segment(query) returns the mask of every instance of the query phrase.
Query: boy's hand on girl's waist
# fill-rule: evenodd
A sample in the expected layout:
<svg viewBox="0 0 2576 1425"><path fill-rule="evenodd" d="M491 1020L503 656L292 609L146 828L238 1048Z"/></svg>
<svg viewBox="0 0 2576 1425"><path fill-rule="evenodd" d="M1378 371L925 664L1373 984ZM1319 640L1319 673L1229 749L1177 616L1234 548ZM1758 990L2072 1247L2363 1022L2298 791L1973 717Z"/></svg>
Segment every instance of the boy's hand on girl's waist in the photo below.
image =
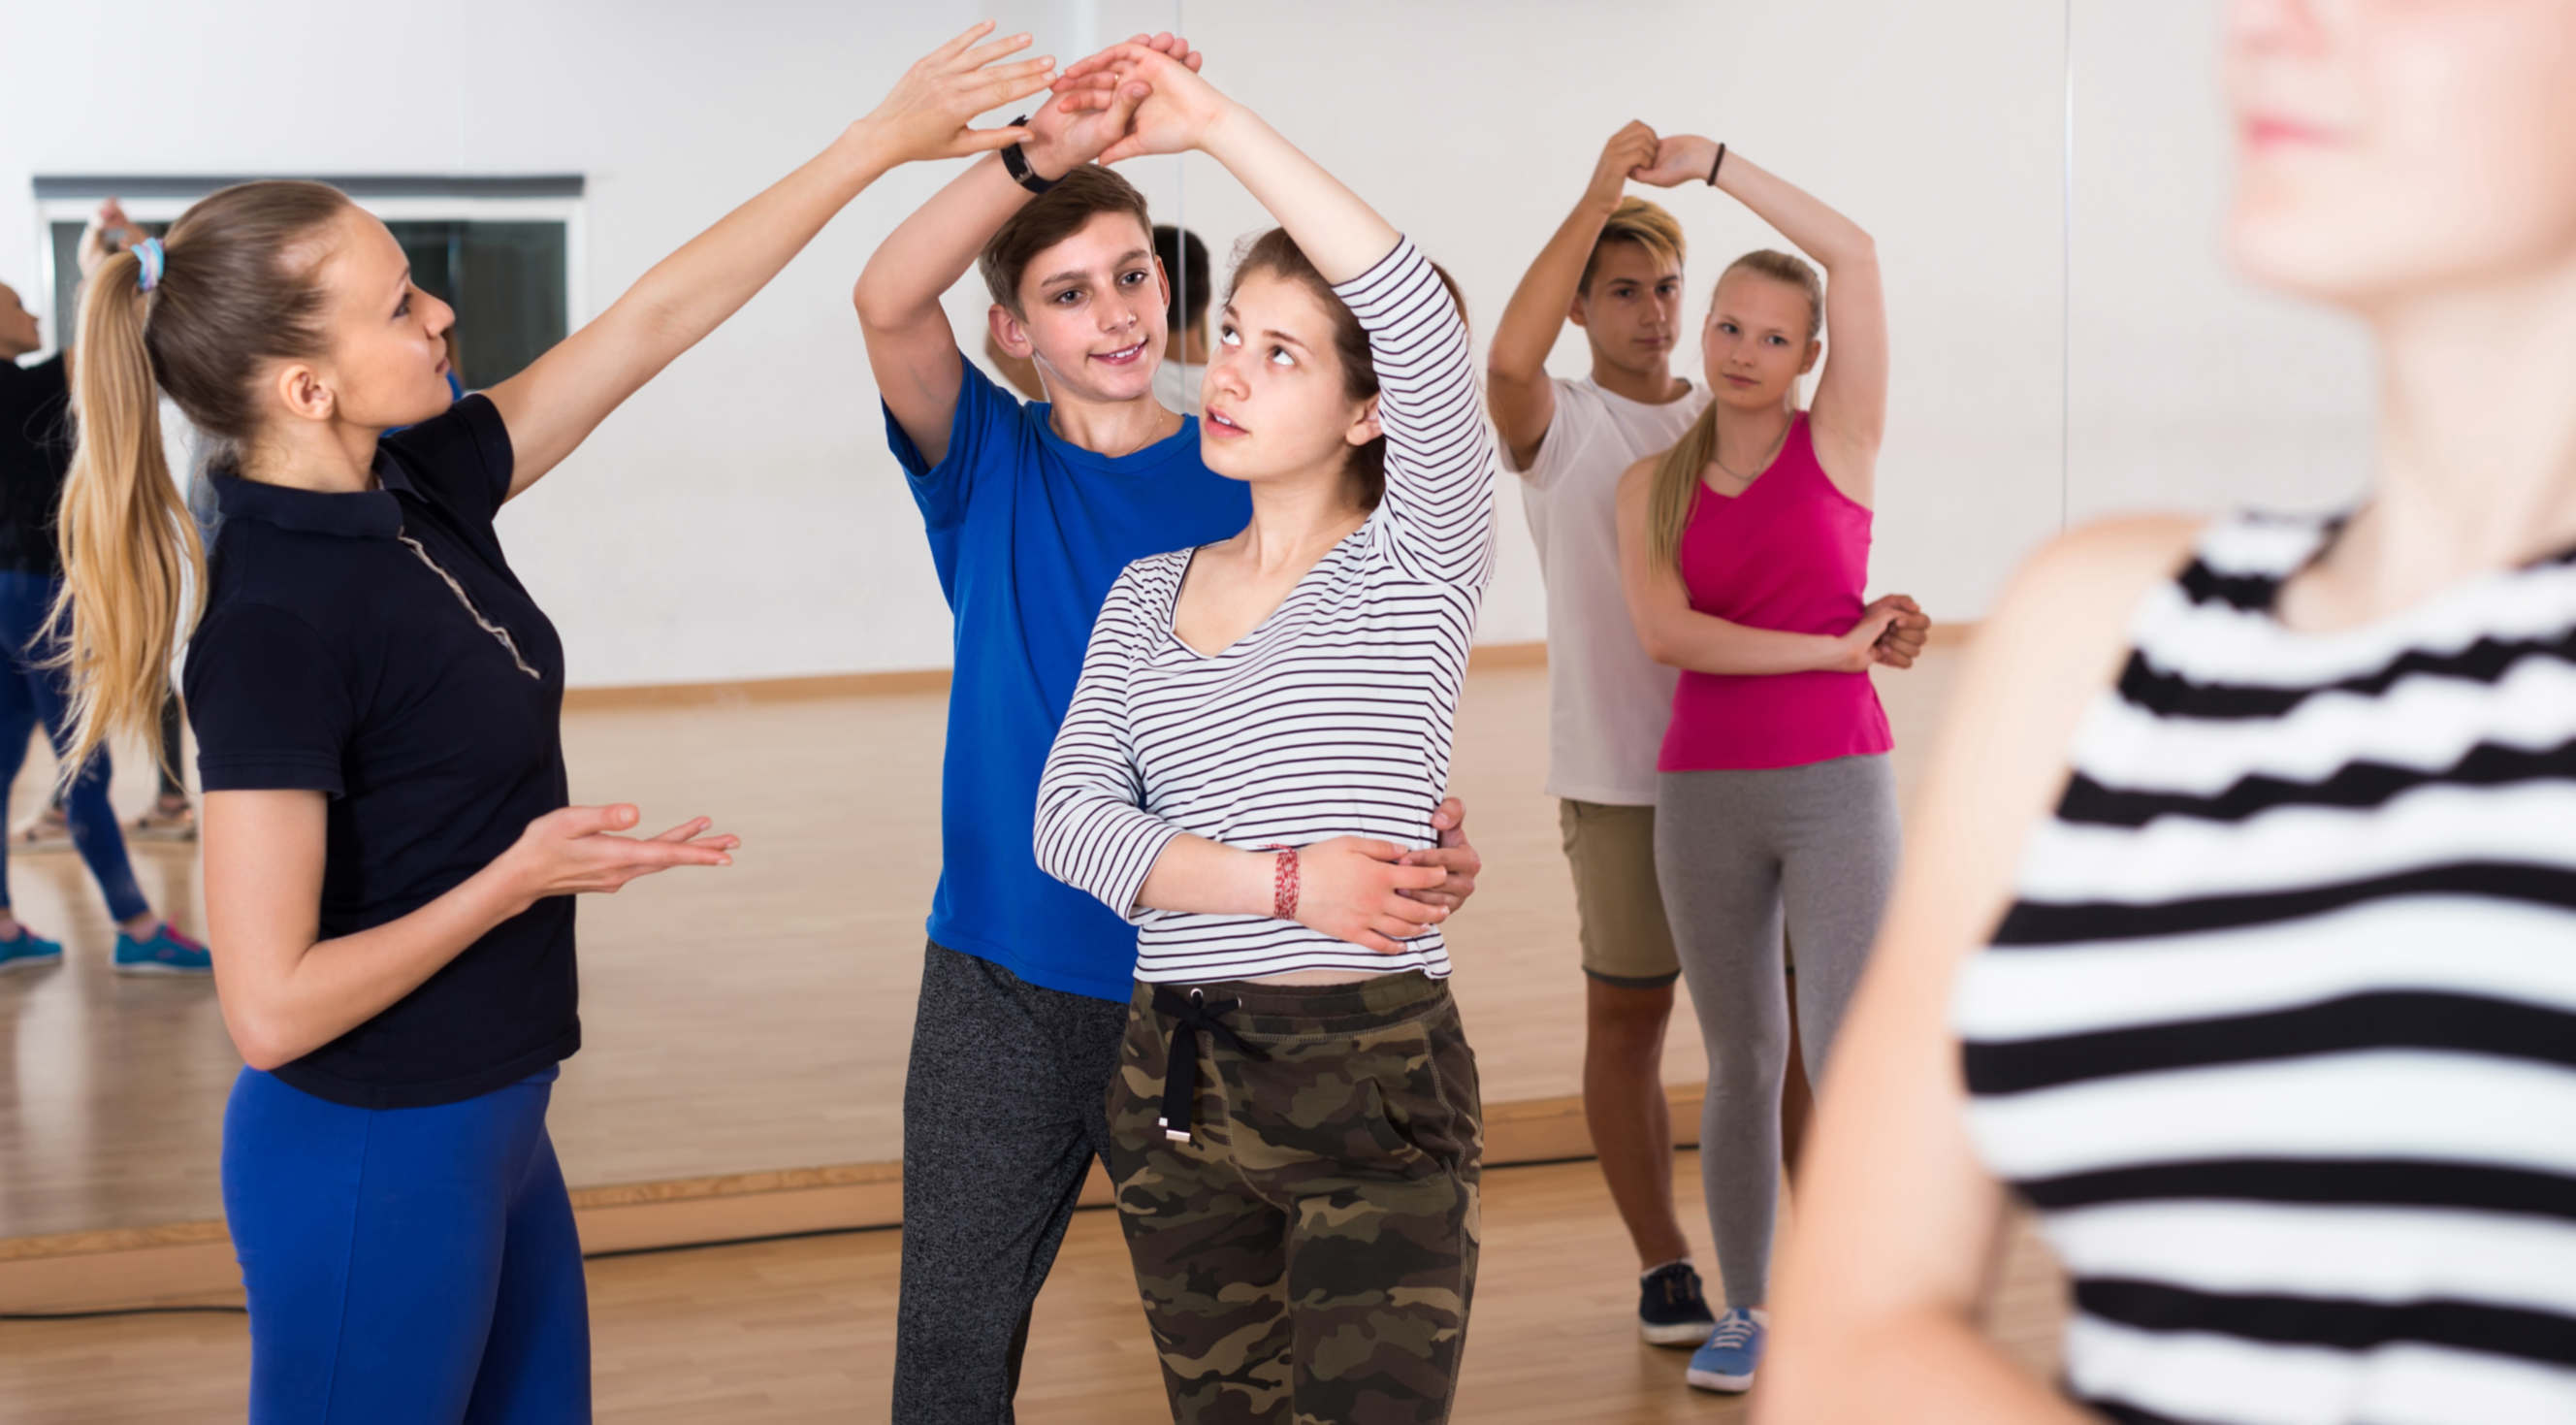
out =
<svg viewBox="0 0 2576 1425"><path fill-rule="evenodd" d="M1467 840L1464 824L1465 813L1462 801L1453 796L1444 800L1435 811L1431 823L1439 838L1436 847L1406 852L1401 863L1412 866L1439 867L1448 875L1444 884L1428 890L1403 892L1408 898L1455 912L1472 896L1482 864L1480 855Z"/></svg>

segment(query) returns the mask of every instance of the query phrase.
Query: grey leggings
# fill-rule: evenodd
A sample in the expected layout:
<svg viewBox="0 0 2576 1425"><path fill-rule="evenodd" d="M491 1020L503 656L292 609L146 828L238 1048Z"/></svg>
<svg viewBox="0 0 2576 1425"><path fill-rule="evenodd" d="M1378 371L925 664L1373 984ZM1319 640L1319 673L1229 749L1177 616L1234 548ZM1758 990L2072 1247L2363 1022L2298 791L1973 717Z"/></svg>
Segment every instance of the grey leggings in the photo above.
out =
<svg viewBox="0 0 2576 1425"><path fill-rule="evenodd" d="M1728 1308L1764 1304L1778 1187L1781 1098L1789 1039L1787 993L1793 983L1807 1076L1821 1088L1822 1066L1880 924L1899 854L1899 822L1889 758L1873 754L1780 769L1662 773L1655 827L1655 860L1674 940L1708 1055L1709 1073L1701 1127L1700 1165ZM1796 974L1783 983L1784 919Z"/></svg>

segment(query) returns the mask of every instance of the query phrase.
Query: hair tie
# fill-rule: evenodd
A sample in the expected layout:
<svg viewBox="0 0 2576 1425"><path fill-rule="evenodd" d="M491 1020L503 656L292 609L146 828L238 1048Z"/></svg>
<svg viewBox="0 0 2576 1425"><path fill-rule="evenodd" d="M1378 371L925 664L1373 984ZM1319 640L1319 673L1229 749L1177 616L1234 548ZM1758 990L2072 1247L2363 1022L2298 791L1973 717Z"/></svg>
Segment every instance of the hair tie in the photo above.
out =
<svg viewBox="0 0 2576 1425"><path fill-rule="evenodd" d="M140 263L140 289L147 294L156 288L164 272L166 254L162 242L156 238L147 238L135 245L132 250Z"/></svg>

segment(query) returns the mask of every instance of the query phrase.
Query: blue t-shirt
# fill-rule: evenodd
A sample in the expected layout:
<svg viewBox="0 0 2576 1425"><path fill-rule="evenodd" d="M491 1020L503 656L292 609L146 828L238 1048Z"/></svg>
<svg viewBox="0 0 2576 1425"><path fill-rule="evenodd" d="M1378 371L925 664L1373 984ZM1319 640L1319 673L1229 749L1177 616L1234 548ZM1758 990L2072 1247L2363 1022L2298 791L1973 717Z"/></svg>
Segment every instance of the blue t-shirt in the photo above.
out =
<svg viewBox="0 0 2576 1425"><path fill-rule="evenodd" d="M1114 579L1132 560L1233 536L1250 521L1247 487L1209 472L1200 457L1198 421L1186 417L1179 433L1143 450L1114 459L1076 446L1051 431L1047 404L1024 404L967 361L944 460L933 468L888 411L888 439L925 519L935 565L953 616L953 666L943 779L943 869L927 928L931 941L994 962L1031 984L1116 1001L1126 1001L1133 987L1136 929L1093 898L1040 871L1033 852L1036 789L1077 681L1094 620Z"/></svg>

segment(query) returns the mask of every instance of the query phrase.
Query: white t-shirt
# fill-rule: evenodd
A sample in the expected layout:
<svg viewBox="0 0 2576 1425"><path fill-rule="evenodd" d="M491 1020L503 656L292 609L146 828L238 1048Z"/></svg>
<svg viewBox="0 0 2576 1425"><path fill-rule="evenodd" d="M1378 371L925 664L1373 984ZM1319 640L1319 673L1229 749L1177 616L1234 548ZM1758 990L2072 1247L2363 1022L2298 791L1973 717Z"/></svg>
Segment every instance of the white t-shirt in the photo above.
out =
<svg viewBox="0 0 2576 1425"><path fill-rule="evenodd" d="M1202 414L1201 393L1205 365L1187 363L1174 359L1167 359L1155 370L1153 387L1157 400L1167 409L1187 415Z"/></svg>
<svg viewBox="0 0 2576 1425"><path fill-rule="evenodd" d="M1675 445L1711 399L1707 388L1696 384L1680 399L1661 405L1643 404L1605 390L1589 377L1577 380L1554 379L1555 411L1549 432L1524 477L1523 502L1547 588L1551 729L1548 792L1558 797L1614 805L1649 806L1656 802L1658 756L1671 712L1678 671L1649 659L1635 632L1620 579L1616 511L1617 484L1629 465Z"/></svg>

